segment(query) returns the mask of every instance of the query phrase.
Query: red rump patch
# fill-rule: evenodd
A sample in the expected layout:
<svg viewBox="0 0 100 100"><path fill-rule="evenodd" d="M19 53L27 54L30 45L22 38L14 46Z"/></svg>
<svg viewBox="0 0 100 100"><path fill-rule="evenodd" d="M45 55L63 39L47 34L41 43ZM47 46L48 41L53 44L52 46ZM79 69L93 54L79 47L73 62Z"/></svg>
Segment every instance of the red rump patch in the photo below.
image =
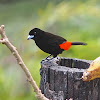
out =
<svg viewBox="0 0 100 100"><path fill-rule="evenodd" d="M67 42L65 42L61 44L59 44L60 48L66 50L68 50L71 46L71 42L65 41Z"/></svg>

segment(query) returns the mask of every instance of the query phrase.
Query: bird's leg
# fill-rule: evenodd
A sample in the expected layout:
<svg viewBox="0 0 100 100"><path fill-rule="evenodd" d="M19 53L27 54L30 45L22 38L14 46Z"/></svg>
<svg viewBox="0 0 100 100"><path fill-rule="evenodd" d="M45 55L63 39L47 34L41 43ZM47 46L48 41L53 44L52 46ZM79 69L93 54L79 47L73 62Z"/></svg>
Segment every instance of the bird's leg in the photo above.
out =
<svg viewBox="0 0 100 100"><path fill-rule="evenodd" d="M51 56L53 55L51 54L44 59L46 60Z"/></svg>
<svg viewBox="0 0 100 100"><path fill-rule="evenodd" d="M46 57L46 58L41 61L42 64L42 61L49 60L48 58L53 55L51 53L50 55Z"/></svg>

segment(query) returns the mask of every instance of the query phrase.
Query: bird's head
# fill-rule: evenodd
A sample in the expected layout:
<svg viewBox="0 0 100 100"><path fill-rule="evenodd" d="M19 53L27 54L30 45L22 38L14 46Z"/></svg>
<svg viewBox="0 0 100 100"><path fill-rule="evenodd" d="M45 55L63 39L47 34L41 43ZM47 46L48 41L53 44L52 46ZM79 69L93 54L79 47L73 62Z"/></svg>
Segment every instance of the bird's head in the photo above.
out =
<svg viewBox="0 0 100 100"><path fill-rule="evenodd" d="M36 36L40 36L38 35L42 33L41 32L43 31L38 28L36 28L32 29L29 33L28 38L27 36L27 40L32 39L34 40L36 38L38 37Z"/></svg>

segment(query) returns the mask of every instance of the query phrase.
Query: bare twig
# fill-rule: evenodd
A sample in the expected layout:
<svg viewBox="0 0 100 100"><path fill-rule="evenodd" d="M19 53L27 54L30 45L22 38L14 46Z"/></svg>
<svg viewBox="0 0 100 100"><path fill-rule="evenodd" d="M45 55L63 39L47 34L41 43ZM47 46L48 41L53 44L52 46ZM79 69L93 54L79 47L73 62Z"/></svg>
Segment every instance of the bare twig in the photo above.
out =
<svg viewBox="0 0 100 100"><path fill-rule="evenodd" d="M2 38L0 41L0 43L5 44L9 49L15 57L18 63L24 71L28 79L28 80L32 86L34 90L35 94L36 92L36 97L40 100L50 100L46 98L41 92L41 91L36 84L36 83L33 79L31 74L28 69L24 63L17 50L16 51L16 47L14 47L8 39L6 35L5 34L4 25L1 25L0 29L0 33Z"/></svg>

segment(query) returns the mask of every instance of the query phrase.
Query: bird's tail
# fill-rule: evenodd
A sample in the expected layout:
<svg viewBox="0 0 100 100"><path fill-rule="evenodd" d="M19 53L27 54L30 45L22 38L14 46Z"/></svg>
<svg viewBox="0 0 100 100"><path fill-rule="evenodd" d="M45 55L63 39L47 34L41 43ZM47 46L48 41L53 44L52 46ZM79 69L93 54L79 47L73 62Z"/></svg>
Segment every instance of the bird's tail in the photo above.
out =
<svg viewBox="0 0 100 100"><path fill-rule="evenodd" d="M87 43L79 42L71 42L71 45L87 45Z"/></svg>
<svg viewBox="0 0 100 100"><path fill-rule="evenodd" d="M61 44L59 44L60 48L64 50L68 50L71 46L72 45L88 45L86 43L80 42L69 42L67 41Z"/></svg>

